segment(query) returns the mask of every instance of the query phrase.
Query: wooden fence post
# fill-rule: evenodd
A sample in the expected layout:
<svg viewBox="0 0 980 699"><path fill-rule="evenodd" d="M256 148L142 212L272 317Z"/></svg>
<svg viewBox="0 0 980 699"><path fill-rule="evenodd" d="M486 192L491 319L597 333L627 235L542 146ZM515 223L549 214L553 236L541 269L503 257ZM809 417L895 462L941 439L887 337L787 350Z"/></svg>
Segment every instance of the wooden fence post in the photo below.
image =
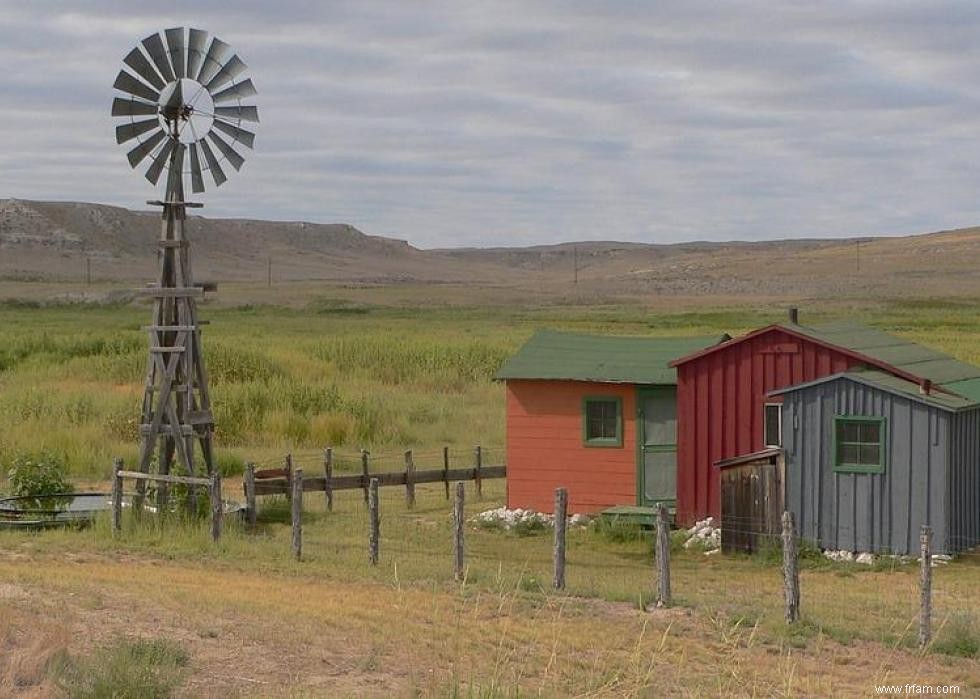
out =
<svg viewBox="0 0 980 699"><path fill-rule="evenodd" d="M369 473L369 451L362 449L361 452L362 479L363 487L363 494L365 505L369 504L369 482L370 478Z"/></svg>
<svg viewBox="0 0 980 699"><path fill-rule="evenodd" d="M474 446L474 480L477 499L482 499L482 477L481 473L482 467L482 449L480 445Z"/></svg>
<svg viewBox="0 0 980 699"><path fill-rule="evenodd" d="M332 512L333 506L333 489L332 485L333 473L333 453L332 448L327 447L324 453L325 496L326 508L328 512Z"/></svg>
<svg viewBox="0 0 980 699"><path fill-rule="evenodd" d="M296 560L301 560L302 552L302 521L303 499L303 469L299 468L292 472L291 485L291 497L292 553Z"/></svg>
<svg viewBox="0 0 980 699"><path fill-rule="evenodd" d="M245 465L244 481L244 485L246 501L246 511L247 523L250 530L254 530L257 523L257 505L255 475L255 464L250 462Z"/></svg>
<svg viewBox="0 0 980 699"><path fill-rule="evenodd" d="M209 496L211 508L211 532L212 540L216 542L220 539L222 531L223 517L223 511L221 491L221 475L216 471L210 477L209 492Z"/></svg>
<svg viewBox="0 0 980 699"><path fill-rule="evenodd" d="M782 518L783 569L785 606L785 619L787 623L794 623L799 620L800 612L800 595L795 517L791 511L784 511Z"/></svg>
<svg viewBox="0 0 980 699"><path fill-rule="evenodd" d="M380 529L379 502L379 479L371 478L369 486L369 498L368 502L370 526L369 545L369 560L371 565L377 565L379 557Z"/></svg>
<svg viewBox="0 0 980 699"><path fill-rule="evenodd" d="M445 494L446 500L450 500L450 487L448 474L450 461L449 448L448 446L443 446L443 477L445 489Z"/></svg>
<svg viewBox="0 0 980 699"><path fill-rule="evenodd" d="M285 463L284 467L286 474L286 494L287 500L291 500L292 496L293 468L293 462L291 453L288 453L285 458Z"/></svg>
<svg viewBox="0 0 980 699"><path fill-rule="evenodd" d="M415 467L412 449L405 452L405 466L406 488L406 504L407 508L413 508L416 502L415 481Z"/></svg>
<svg viewBox="0 0 980 699"><path fill-rule="evenodd" d="M932 636L931 629L931 596L932 578L931 539L932 533L930 525L923 525L920 534L920 606L918 640L920 647L926 646L930 641Z"/></svg>
<svg viewBox="0 0 980 699"><path fill-rule="evenodd" d="M112 497L112 532L113 536L118 536L121 531L122 507L122 500L123 482L119 474L123 467L123 460L120 458L115 458L113 464Z"/></svg>
<svg viewBox="0 0 980 699"><path fill-rule="evenodd" d="M657 574L657 607L665 607L671 605L670 557L670 529L667 508L663 503L656 503L656 552Z"/></svg>
<svg viewBox="0 0 980 699"><path fill-rule="evenodd" d="M465 497L465 484L461 481L456 484L453 518L454 535L453 542L454 580L460 583L464 578L465 555L464 551Z"/></svg>
<svg viewBox="0 0 980 699"><path fill-rule="evenodd" d="M556 590L563 590L565 586L565 562L567 518L567 489L558 487L555 492L554 525L554 549L553 553L554 563L554 574L553 585Z"/></svg>

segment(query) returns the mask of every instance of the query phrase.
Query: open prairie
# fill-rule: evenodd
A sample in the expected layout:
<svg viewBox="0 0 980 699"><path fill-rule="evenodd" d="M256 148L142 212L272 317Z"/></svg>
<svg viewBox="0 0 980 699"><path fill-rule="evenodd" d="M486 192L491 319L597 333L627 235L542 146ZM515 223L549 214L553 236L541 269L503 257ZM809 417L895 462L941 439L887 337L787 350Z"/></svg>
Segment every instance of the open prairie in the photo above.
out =
<svg viewBox="0 0 980 699"><path fill-rule="evenodd" d="M178 693L193 695L561 696L760 695L794 696L873 695L875 684L958 684L963 696L980 690L980 557L970 554L935 570L936 640L924 653L915 647L918 568L896 562L868 567L803 556L803 623L789 630L782 622L781 576L772 556L722 557L677 547L674 557L674 607L644 612L656 584L649 540L631 528L575 528L570 532L567 591L550 591L551 537L547 530L518 534L467 527L467 577L463 585L452 582L450 511L440 486L423 486L415 509L407 510L401 488L382 491L381 564L372 568L367 561L368 522L359 491L340 492L332 514L315 494L305 496L304 560L291 560L287 509L276 498L266 499L255 535L231 523L219 545L211 544L202 523L125 521L122 537L112 539L107 520L81 531L0 534L0 693L46 696L56 691L65 657L81 662L122 639L162 639L179 645L187 657L172 683ZM480 443L493 463L503 458L503 388L490 379L500 362L539 326L623 334L733 334L784 318L784 302L741 303L712 298L599 303L585 296L549 301L450 285L359 286L301 282L269 288L229 285L204 304L205 344L216 410L218 458L230 493L239 493L243 462L273 463L291 451L306 470L320 469L319 449L332 444L342 455L368 448L381 464L395 465L406 448L415 449L423 467L446 444L458 460ZM64 458L77 485L105 488L115 455L131 462L136 452L135 418L141 396L148 306L50 303L67 287L7 281L0 288L0 369L0 464L24 453L55 452ZM938 348L967 361L980 362L980 300L961 298L890 301L843 300L805 303L803 321L850 317ZM478 502L468 487L467 515L502 505L505 485L494 480Z"/></svg>

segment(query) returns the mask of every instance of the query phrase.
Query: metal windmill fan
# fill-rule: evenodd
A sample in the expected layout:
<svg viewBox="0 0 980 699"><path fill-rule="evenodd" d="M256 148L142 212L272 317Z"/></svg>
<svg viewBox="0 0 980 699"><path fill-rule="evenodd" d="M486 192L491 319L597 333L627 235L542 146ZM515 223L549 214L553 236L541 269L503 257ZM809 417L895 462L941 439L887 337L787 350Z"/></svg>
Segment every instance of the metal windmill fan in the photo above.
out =
<svg viewBox="0 0 980 699"><path fill-rule="evenodd" d="M203 287L194 284L191 273L189 242L185 234L186 209L203 205L184 201L184 175L189 175L193 193L205 191L203 171L207 169L216 187L226 182L223 162L238 170L245 160L234 146L254 147L254 133L241 127L243 122L258 122L257 108L242 103L257 93L250 79L242 78L247 66L224 42L198 29L173 28L148 36L123 58L124 65L113 86L129 96L113 99L111 115L125 120L115 128L118 143L136 142L127 155L133 169L149 158L145 178L156 185L165 167L169 170L164 200L147 202L163 208L159 253L159 283L139 292L154 299L153 323L144 329L149 333L149 359L140 424L139 471L148 472L155 462L160 475L169 476L175 457L186 473L194 476L199 453L209 474L214 480L213 434L214 426L195 300L203 295ZM168 504L167 480L158 479L157 505ZM195 507L194 489L186 478L189 489L188 505ZM142 500L146 480L138 480L137 496Z"/></svg>
<svg viewBox="0 0 980 699"><path fill-rule="evenodd" d="M229 163L237 172L245 161L234 145L253 148L255 133L242 127L243 122L259 122L257 107L242 103L257 93L251 79L243 78L248 68L226 43L202 30L179 27L169 29L146 37L126 55L113 87L129 96L113 99L111 115L126 120L116 127L116 140L120 145L136 139L137 144L126 154L133 169L149 157L150 163L144 176L156 185L164 168L184 173L185 153L189 153L189 173L193 192L200 193L205 190L203 170L208 170L215 186L221 186L227 179L221 163Z"/></svg>

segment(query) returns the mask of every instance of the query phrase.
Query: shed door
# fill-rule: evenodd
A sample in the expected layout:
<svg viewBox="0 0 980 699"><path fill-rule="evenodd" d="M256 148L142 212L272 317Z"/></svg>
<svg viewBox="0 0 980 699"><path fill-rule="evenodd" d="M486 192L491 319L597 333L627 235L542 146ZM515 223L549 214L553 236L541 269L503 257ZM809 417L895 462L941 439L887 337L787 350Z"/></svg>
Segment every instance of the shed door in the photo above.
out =
<svg viewBox="0 0 980 699"><path fill-rule="evenodd" d="M639 414L637 423L640 427L638 463L639 501L641 505L652 505L658 502L674 502L676 498L676 386L640 389L638 399Z"/></svg>

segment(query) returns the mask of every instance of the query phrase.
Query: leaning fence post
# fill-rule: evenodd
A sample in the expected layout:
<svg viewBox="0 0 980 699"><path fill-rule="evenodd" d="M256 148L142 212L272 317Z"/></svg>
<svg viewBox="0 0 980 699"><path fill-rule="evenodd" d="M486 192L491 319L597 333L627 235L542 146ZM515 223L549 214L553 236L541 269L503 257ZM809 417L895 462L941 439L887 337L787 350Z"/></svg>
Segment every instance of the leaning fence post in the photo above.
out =
<svg viewBox="0 0 980 699"><path fill-rule="evenodd" d="M482 449L480 445L474 446L474 480L477 499L482 499Z"/></svg>
<svg viewBox="0 0 980 699"><path fill-rule="evenodd" d="M363 494L365 505L369 504L369 482L370 478L369 473L369 451L362 449L361 454L362 478Z"/></svg>
<svg viewBox="0 0 980 699"><path fill-rule="evenodd" d="M369 498L368 502L370 526L369 547L369 560L371 565L377 565L379 557L380 525L379 506L379 478L371 478L369 486Z"/></svg>
<svg viewBox="0 0 980 699"><path fill-rule="evenodd" d="M414 507L416 501L415 484L415 467L412 449L405 452L405 467L406 489L406 506L410 508Z"/></svg>
<svg viewBox="0 0 980 699"><path fill-rule="evenodd" d="M222 531L223 517L223 512L221 492L221 475L216 471L210 476L209 491L209 496L211 508L211 532L212 540L216 542L220 539Z"/></svg>
<svg viewBox="0 0 980 699"><path fill-rule="evenodd" d="M112 497L112 531L114 537L121 532L122 506L122 501L123 481L119 474L123 467L123 460L120 458L115 458L113 464Z"/></svg>
<svg viewBox="0 0 980 699"><path fill-rule="evenodd" d="M292 554L296 560L301 560L302 550L302 526L303 494L303 468L298 468L292 473L291 486L291 496Z"/></svg>
<svg viewBox="0 0 980 699"><path fill-rule="evenodd" d="M450 497L449 470L449 464L450 462L449 447L444 445L443 450L443 477L445 489L445 495L447 501Z"/></svg>
<svg viewBox="0 0 980 699"><path fill-rule="evenodd" d="M333 476L333 448L327 447L324 453L325 500L326 504L326 508L328 512L332 512L333 506L333 486L332 482Z"/></svg>
<svg viewBox="0 0 980 699"><path fill-rule="evenodd" d="M920 607L918 641L921 648L926 646L931 639L931 593L932 581L931 548L931 527L923 524L920 534Z"/></svg>
<svg viewBox="0 0 980 699"><path fill-rule="evenodd" d="M285 456L285 466L284 466L286 482L286 496L287 500L291 499L292 495L293 467L293 462L291 452Z"/></svg>
<svg viewBox="0 0 980 699"><path fill-rule="evenodd" d="M657 574L657 607L665 607L671 605L670 557L670 532L667 508L663 503L656 503L656 552Z"/></svg>
<svg viewBox="0 0 980 699"><path fill-rule="evenodd" d="M254 530L256 526L257 520L256 485L255 478L255 464L250 462L245 465L244 480L244 485L246 501L246 512L247 522L249 529Z"/></svg>
<svg viewBox="0 0 980 699"><path fill-rule="evenodd" d="M789 511L784 511L782 519L783 569L785 606L785 619L787 623L794 623L799 620L800 596L795 519L793 513Z"/></svg>
<svg viewBox="0 0 980 699"><path fill-rule="evenodd" d="M453 514L453 523L454 533L453 544L454 578L457 582L461 582L464 577L465 554L464 549L464 531L465 515L464 511L465 497L465 484L457 481Z"/></svg>
<svg viewBox="0 0 980 699"><path fill-rule="evenodd" d="M555 492L554 525L554 549L553 553L554 563L554 574L553 585L556 590L563 590L565 586L565 562L567 518L567 489L558 487Z"/></svg>

